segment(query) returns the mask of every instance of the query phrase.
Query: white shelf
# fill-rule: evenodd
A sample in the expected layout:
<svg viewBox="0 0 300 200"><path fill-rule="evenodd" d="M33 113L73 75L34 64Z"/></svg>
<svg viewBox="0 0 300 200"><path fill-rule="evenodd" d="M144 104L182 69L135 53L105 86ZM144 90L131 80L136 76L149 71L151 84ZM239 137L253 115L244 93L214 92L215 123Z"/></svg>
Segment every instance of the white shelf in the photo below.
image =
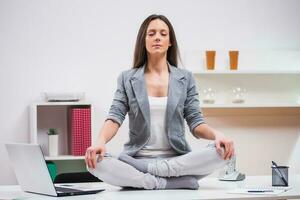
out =
<svg viewBox="0 0 300 200"><path fill-rule="evenodd" d="M78 101L74 102L38 102L31 104L34 106L66 106L81 105L91 105L91 103L89 102L81 101Z"/></svg>
<svg viewBox="0 0 300 200"><path fill-rule="evenodd" d="M234 74L257 75L284 75L282 74L291 75L300 75L300 70L262 70L208 70L204 71L198 70L194 70L192 71L195 75L202 74L220 75L227 74L234 75Z"/></svg>
<svg viewBox="0 0 300 200"><path fill-rule="evenodd" d="M206 104L202 103L201 105L200 103L201 108L236 108L300 108L300 104L294 103L288 103L268 104L252 104L248 103L232 104Z"/></svg>
<svg viewBox="0 0 300 200"><path fill-rule="evenodd" d="M85 156L79 156L65 155L62 155L58 156L45 156L45 160L57 161L60 160L84 160L85 158Z"/></svg>

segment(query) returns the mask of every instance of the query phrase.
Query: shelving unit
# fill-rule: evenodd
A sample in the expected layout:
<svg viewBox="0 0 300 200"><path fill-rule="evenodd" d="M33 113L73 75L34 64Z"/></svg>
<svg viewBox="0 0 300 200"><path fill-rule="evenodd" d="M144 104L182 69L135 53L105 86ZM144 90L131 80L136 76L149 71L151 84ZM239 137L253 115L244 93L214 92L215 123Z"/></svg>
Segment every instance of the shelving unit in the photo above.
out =
<svg viewBox="0 0 300 200"><path fill-rule="evenodd" d="M92 104L88 102L40 102L38 103L33 103L30 107L30 143L40 144L44 154L46 160L58 161L67 160L83 160L85 156L74 156L70 155L68 147L68 108L72 106L86 106L91 108L93 114ZM46 133L49 128L57 128L59 131L59 143L58 156L54 156L49 157L48 150L48 136Z"/></svg>
<svg viewBox="0 0 300 200"><path fill-rule="evenodd" d="M289 71L271 71L267 70L263 71L238 71L202 71L198 71L193 71L198 85L201 103L201 107L204 109L250 109L273 108L300 108L300 71L295 70ZM236 87L246 88L245 103L232 103L233 95L232 89ZM201 97L204 97L203 90L207 88L212 88L216 91L215 98L216 100L214 104L207 104L203 103Z"/></svg>
<svg viewBox="0 0 300 200"><path fill-rule="evenodd" d="M240 49L238 64L238 70L230 70L228 50L216 49L215 69L210 71L206 69L206 63L205 50L197 50L186 51L184 55L183 64L188 70L193 72L199 90L200 106L206 123L218 131L223 132L226 136L234 141L237 158L237 165L239 170L248 174L266 174L270 173L270 158L274 159L283 164L295 169L297 162L297 149L299 149L300 111L300 51L272 50L268 49L264 50L255 49L251 50ZM234 97L232 89L236 87L246 88L245 103L232 103ZM216 89L214 104L205 104L203 100L205 96L203 91L208 88ZM198 148L198 144L195 141L194 148ZM249 160L253 163L249 169Z"/></svg>

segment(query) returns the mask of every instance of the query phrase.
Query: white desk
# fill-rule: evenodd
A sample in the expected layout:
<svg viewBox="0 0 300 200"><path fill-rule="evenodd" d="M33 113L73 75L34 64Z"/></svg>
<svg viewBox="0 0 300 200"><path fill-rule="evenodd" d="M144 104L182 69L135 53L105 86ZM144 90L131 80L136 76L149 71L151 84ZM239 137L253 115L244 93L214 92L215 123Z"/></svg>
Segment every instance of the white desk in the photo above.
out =
<svg viewBox="0 0 300 200"><path fill-rule="evenodd" d="M89 195L66 197L50 197L22 192L18 185L12 186L0 186L0 199L11 199L15 198L22 199L37 199L35 200L44 199L83 199L88 200L92 199L107 200L116 200L120 199L125 200L180 200L191 199L189 200L210 199L218 200L222 199L226 200L237 199L252 199L250 200L259 199L300 199L300 175L290 175L289 179L289 184L293 189L278 195L250 194L229 194L228 191L243 185L248 186L266 185L271 186L271 176L248 176L244 181L238 182L229 182L219 181L215 178L205 178L199 181L200 186L199 190L156 190L152 191L142 190L122 190L121 188L112 186L104 183L90 183L93 184L101 184L106 191L93 195ZM86 182L82 185L88 184Z"/></svg>

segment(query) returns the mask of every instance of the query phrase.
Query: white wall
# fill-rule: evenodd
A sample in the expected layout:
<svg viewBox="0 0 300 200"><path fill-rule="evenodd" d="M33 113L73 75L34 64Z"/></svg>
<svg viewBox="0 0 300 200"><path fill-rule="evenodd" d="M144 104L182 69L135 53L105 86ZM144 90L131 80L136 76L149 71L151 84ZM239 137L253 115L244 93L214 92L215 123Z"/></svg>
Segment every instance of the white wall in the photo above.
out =
<svg viewBox="0 0 300 200"><path fill-rule="evenodd" d="M231 49L290 50L300 50L300 15L299 11L300 1L296 0L229 0L225 1L211 0L193 0L189 1L171 0L163 1L159 0L145 1L136 0L120 1L102 1L90 0L86 1L62 0L26 0L0 0L0 120L1 124L0 147L1 168L0 173L0 184L12 184L16 183L3 143L8 142L29 142L29 120L28 107L32 102L41 100L40 93L46 91L50 92L81 91L86 92L86 96L94 105L96 113L94 129L98 131L110 105L115 87L117 75L122 71L131 67L134 44L138 28L145 17L153 13L165 14L173 24L176 31L181 52L200 49ZM108 146L110 151L115 152L120 151L127 134L127 120L116 139ZM232 127L224 124L226 133L232 130L232 137L236 139L236 144L244 144L246 139L251 144L258 138L240 134ZM299 140L296 147L292 146L295 150L291 154L293 162L299 165L299 160L295 157L299 150ZM299 128L294 135L280 136L290 141L296 141L299 134ZM260 137L262 141L268 140L268 144L279 139L265 135ZM254 158L257 152L264 149L263 144L254 152L247 152L250 158ZM250 174L255 174L244 161L241 168ZM267 170L259 168L258 174ZM213 119L208 119L213 127ZM217 128L223 128L216 123ZM192 140L193 146L197 145Z"/></svg>

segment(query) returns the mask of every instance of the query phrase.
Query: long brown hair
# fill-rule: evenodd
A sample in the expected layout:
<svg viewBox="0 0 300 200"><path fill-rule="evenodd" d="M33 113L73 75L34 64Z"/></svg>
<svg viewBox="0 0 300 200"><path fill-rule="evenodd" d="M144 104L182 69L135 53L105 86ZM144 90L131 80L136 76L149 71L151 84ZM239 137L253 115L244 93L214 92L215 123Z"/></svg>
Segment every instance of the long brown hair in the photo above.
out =
<svg viewBox="0 0 300 200"><path fill-rule="evenodd" d="M174 30L172 25L168 19L163 15L160 15L155 14L151 15L145 19L140 27L137 37L135 47L134 55L133 68L138 68L146 64L147 60L147 52L145 42L146 33L148 26L152 20L159 19L165 22L169 28L170 42L172 45L168 48L167 55L167 61L172 65L176 67L178 66L178 60L177 62L178 56L180 59L179 53L178 46Z"/></svg>

